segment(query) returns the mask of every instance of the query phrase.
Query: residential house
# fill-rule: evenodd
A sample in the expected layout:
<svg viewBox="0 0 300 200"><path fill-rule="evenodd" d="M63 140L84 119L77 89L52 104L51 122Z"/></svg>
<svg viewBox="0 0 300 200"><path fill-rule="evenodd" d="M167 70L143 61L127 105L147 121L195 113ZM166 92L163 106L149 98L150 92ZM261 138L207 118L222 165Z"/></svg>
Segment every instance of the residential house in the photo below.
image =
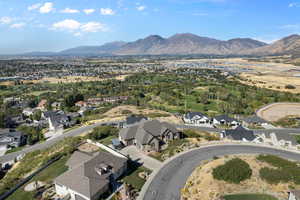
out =
<svg viewBox="0 0 300 200"><path fill-rule="evenodd" d="M76 151L67 162L66 164L69 168L68 171L56 178L54 182L56 191L57 194L62 197L69 197L70 200L98 200L105 193L109 191L110 187L114 186L115 182L127 169L127 159L115 156L107 152L102 151L95 154L90 154L78 151Z"/></svg>
<svg viewBox="0 0 300 200"><path fill-rule="evenodd" d="M19 131L17 131L9 129L0 129L0 149L5 150L3 149L7 149L10 147L18 147L22 146L26 144L27 138L25 134Z"/></svg>
<svg viewBox="0 0 300 200"><path fill-rule="evenodd" d="M79 101L75 103L75 106L77 106L81 108L86 107L87 107L87 103L83 101Z"/></svg>
<svg viewBox="0 0 300 200"><path fill-rule="evenodd" d="M125 146L131 145L135 145L139 149L143 151L154 151L158 152L167 147L168 142L177 139L181 138L181 133L173 126L165 122L160 122L156 120L150 121L144 121L134 126L127 128L122 129L119 133L119 139Z"/></svg>
<svg viewBox="0 0 300 200"><path fill-rule="evenodd" d="M199 112L190 112L186 113L183 117L183 119L184 123L188 124L199 125L208 124L210 123L210 119L206 116L203 114Z"/></svg>
<svg viewBox="0 0 300 200"><path fill-rule="evenodd" d="M263 126L268 124L269 123L265 120L261 118L256 115L254 115L249 117L248 117L242 120L244 125L247 126Z"/></svg>
<svg viewBox="0 0 300 200"><path fill-rule="evenodd" d="M71 126L71 121L69 117L62 111L48 111L42 113L42 117L47 120L48 120L49 126L49 131L52 132L61 133L64 128Z"/></svg>
<svg viewBox="0 0 300 200"><path fill-rule="evenodd" d="M254 134L255 133L251 130L245 129L244 127L240 126L236 127L238 128L226 130L221 133L221 138L226 138L232 140L248 142L252 142L255 141L256 137Z"/></svg>
<svg viewBox="0 0 300 200"><path fill-rule="evenodd" d="M289 196L288 200L300 200L300 190L292 190L289 192Z"/></svg>
<svg viewBox="0 0 300 200"><path fill-rule="evenodd" d="M132 116L128 116L124 122L121 122L119 126L123 128L127 128L135 125L141 122L148 120L148 118L143 116L131 115Z"/></svg>
<svg viewBox="0 0 300 200"><path fill-rule="evenodd" d="M216 125L222 125L235 126L239 125L239 124L238 120L228 116L229 115L219 115L221 116L217 116L213 118L213 124Z"/></svg>

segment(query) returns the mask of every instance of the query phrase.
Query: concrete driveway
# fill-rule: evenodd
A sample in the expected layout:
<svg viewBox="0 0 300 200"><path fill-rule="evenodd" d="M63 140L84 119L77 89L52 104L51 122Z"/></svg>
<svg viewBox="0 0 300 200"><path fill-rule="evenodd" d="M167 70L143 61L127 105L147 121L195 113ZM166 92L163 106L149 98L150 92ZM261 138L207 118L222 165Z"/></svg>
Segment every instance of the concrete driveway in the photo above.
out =
<svg viewBox="0 0 300 200"><path fill-rule="evenodd" d="M138 150L134 145L126 147L125 148L121 150L121 153L125 155L129 155L131 159L140 163L145 167L154 171L155 170L160 169L162 165L162 162L159 161L149 156L148 156L142 152Z"/></svg>

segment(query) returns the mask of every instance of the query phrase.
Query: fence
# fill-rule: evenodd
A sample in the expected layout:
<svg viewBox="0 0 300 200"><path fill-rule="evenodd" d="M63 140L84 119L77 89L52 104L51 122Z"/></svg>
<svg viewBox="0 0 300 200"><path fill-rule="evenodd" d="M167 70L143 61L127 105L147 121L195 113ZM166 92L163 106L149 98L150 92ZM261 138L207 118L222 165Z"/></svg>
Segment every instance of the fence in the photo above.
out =
<svg viewBox="0 0 300 200"><path fill-rule="evenodd" d="M123 158L128 159L128 157L121 153L116 150L113 149L105 145L98 142L95 142L89 139L87 139L87 142L94 145L98 146L98 147L103 149L116 156Z"/></svg>
<svg viewBox="0 0 300 200"><path fill-rule="evenodd" d="M0 196L0 200L3 200L7 198L11 195L18 189L28 182L36 175L48 167L55 162L59 160L62 156L61 154L60 156L58 156L54 158L49 161L44 165L36 171L30 175L26 178L21 181L16 185L8 191L3 194Z"/></svg>

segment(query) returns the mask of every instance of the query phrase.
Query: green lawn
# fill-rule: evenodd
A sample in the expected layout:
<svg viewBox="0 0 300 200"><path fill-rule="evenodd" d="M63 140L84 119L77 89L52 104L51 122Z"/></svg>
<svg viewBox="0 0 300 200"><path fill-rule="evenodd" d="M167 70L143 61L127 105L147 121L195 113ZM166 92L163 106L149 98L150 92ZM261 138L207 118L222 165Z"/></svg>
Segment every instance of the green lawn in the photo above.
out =
<svg viewBox="0 0 300 200"><path fill-rule="evenodd" d="M151 170L148 169L144 167L141 166L139 167L129 175L123 178L123 181L128 184L129 184L135 188L136 189L141 190L141 189L145 183L147 181L143 179L138 176L139 173L144 171L150 173L151 173Z"/></svg>
<svg viewBox="0 0 300 200"><path fill-rule="evenodd" d="M274 197L269 195L261 194L236 194L232 195L228 195L224 196L224 199L227 200L276 200L278 199Z"/></svg>
<svg viewBox="0 0 300 200"><path fill-rule="evenodd" d="M20 151L25 147L23 146L19 147L13 148L7 151L6 152L5 154L13 153L14 152Z"/></svg>
<svg viewBox="0 0 300 200"><path fill-rule="evenodd" d="M107 137L101 140L99 140L99 142L107 146L111 144L112 144L111 140L118 137L114 136L110 136L108 137Z"/></svg>
<svg viewBox="0 0 300 200"><path fill-rule="evenodd" d="M33 181L40 181L50 183L54 180L53 179L57 177L69 169L65 166L65 164L69 157L64 157L62 158L51 165L47 168L41 172L30 181L27 184ZM25 192L24 190L24 186L20 188L10 196L7 200L34 200L34 192Z"/></svg>

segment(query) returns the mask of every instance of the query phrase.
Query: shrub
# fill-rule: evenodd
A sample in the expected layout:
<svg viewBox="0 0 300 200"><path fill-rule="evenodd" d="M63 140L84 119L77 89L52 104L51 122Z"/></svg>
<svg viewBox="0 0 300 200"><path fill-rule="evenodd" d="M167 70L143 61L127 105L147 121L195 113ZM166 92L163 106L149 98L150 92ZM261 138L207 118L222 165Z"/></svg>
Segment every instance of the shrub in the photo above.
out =
<svg viewBox="0 0 300 200"><path fill-rule="evenodd" d="M128 110L122 110L122 112L121 113L125 115L132 114L132 111Z"/></svg>
<svg viewBox="0 0 300 200"><path fill-rule="evenodd" d="M261 178L269 183L273 184L277 184L281 182L293 182L296 184L300 184L300 167L296 164L298 163L294 162L275 156L271 155L261 155L256 158L261 161L266 162L275 167L277 168L275 169L268 168L266 167L261 169L260 172L260 176Z"/></svg>
<svg viewBox="0 0 300 200"><path fill-rule="evenodd" d="M213 169L213 175L214 179L221 180L223 180L230 183L238 184L243 181L250 178L252 174L252 171L248 163L238 158L236 158L227 162L223 165L221 165Z"/></svg>
<svg viewBox="0 0 300 200"><path fill-rule="evenodd" d="M88 138L94 140L100 140L110 136L117 136L118 129L114 127L110 126L102 126L94 128L92 132L88 134Z"/></svg>
<svg viewBox="0 0 300 200"><path fill-rule="evenodd" d="M264 180L270 184L277 184L281 182L288 182L290 179L290 175L284 171L283 170L273 169L265 167L261 169L260 170L260 177Z"/></svg>
<svg viewBox="0 0 300 200"><path fill-rule="evenodd" d="M293 85L289 85L291 84L287 85L284 87L287 89L295 89L297 88Z"/></svg>

